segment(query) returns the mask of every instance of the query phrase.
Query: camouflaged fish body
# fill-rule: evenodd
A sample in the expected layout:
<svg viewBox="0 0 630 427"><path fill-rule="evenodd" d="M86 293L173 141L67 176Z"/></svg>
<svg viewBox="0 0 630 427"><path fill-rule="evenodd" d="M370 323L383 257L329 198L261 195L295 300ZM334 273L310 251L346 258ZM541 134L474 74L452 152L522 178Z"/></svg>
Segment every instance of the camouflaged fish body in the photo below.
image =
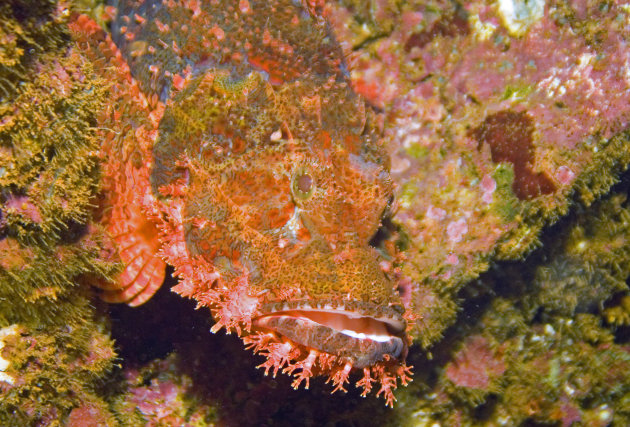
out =
<svg viewBox="0 0 630 427"><path fill-rule="evenodd" d="M368 244L392 195L388 163L363 102L348 85L339 48L323 19L302 3L286 1L121 1L111 10L113 41L87 17L77 17L71 25L78 45L111 82L111 104L98 123L103 132L104 190L101 215L127 267L116 284L105 285L104 299L137 305L147 300L163 282L165 262L174 266L180 282L173 290L211 308L217 329L235 330L253 350L267 356L265 372L282 370L296 376L295 387L317 374L329 375L336 389L342 389L352 369L361 369L364 377L357 383L367 394L375 381L391 405L398 377L406 384L409 372L404 363L408 341L404 311L393 282L382 272L380 255Z"/></svg>

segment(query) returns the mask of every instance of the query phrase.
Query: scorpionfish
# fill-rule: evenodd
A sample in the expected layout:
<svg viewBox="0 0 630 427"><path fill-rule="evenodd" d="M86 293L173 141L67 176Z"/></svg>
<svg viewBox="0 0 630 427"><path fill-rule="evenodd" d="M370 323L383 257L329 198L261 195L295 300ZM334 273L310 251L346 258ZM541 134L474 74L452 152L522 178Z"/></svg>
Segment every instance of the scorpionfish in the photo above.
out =
<svg viewBox="0 0 630 427"><path fill-rule="evenodd" d="M102 138L103 189L99 214L125 267L114 283L102 284L104 300L137 306L148 300L163 283L166 264L171 264L179 281L172 290L209 308L216 323L211 330L235 331L253 351L266 356L265 373L282 371L294 376L294 389L315 375L327 375L335 390L343 390L354 370L363 375L356 383L365 396L375 385L391 407L397 382L407 385L411 370L405 363L409 342L403 308L394 280L384 272L382 255L369 244L392 197L388 157L378 137L372 112L350 86L341 50L316 4L285 0L119 0L106 8L111 24L111 35L85 15L73 16L70 27L78 48L109 84L110 102L97 118Z"/></svg>

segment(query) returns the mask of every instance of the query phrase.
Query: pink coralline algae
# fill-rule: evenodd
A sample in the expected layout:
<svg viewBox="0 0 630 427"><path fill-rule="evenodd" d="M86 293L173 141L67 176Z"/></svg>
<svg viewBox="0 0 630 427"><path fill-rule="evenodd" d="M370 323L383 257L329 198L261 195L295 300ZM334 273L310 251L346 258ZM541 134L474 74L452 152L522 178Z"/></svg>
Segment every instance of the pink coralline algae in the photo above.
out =
<svg viewBox="0 0 630 427"><path fill-rule="evenodd" d="M178 396L178 391L175 384L168 382L159 382L154 378L149 386L140 387L136 388L131 391L132 395L131 401L136 404L136 408L144 415L156 418L158 420L166 418L171 415L171 411L163 408L161 406L167 407L173 404Z"/></svg>
<svg viewBox="0 0 630 427"><path fill-rule="evenodd" d="M462 237L467 233L468 229L467 224L465 219L459 219L448 224L447 229L447 234L451 243L456 243L461 241ZM447 256L447 262L452 263L448 260L452 255Z"/></svg>
<svg viewBox="0 0 630 427"><path fill-rule="evenodd" d="M117 410L124 415L126 422L138 423L135 425L156 426L177 426L214 425L215 412L214 407L198 400L193 391L193 381L189 376L178 371L177 364L177 356L173 355L163 360L157 360L147 365L139 371L134 369L128 369L124 372L128 390L117 405Z"/></svg>
<svg viewBox="0 0 630 427"><path fill-rule="evenodd" d="M483 201L487 203L491 203L493 199L493 194L497 187L496 181L491 177L489 175L485 175L481 181L481 187L483 191L483 195L482 197Z"/></svg>
<svg viewBox="0 0 630 427"><path fill-rule="evenodd" d="M28 197L24 196L16 196L14 197L9 197L5 205L5 209L14 213L18 215L23 215L27 218L33 222L38 223L42 223L42 217L40 212L36 205L31 202Z"/></svg>
<svg viewBox="0 0 630 427"><path fill-rule="evenodd" d="M501 355L490 347L488 340L481 336L477 335L468 338L462 349L454 355L454 360L447 365L445 373L447 378L456 386L482 390L488 390L492 382L499 378L505 372L506 366L502 360Z"/></svg>
<svg viewBox="0 0 630 427"><path fill-rule="evenodd" d="M86 426L101 427L108 427L108 424L111 424L111 417L104 408L92 402L86 402L72 410L67 420L67 427L82 427Z"/></svg>
<svg viewBox="0 0 630 427"><path fill-rule="evenodd" d="M560 166L557 170L555 174L555 177L558 182L562 185L568 185L573 181L575 177L575 173L569 168L566 166Z"/></svg>

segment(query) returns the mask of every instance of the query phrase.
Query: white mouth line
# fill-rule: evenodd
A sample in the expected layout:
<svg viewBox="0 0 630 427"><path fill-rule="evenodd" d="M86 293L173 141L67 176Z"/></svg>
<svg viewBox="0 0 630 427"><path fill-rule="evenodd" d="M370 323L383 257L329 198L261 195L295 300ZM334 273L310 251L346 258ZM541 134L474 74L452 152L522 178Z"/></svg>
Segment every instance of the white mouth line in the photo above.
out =
<svg viewBox="0 0 630 427"><path fill-rule="evenodd" d="M282 307L272 312L267 313L267 315L278 314L287 311L319 312L330 314L336 314L344 316L350 319L370 318L389 325L397 330L405 330L405 325L403 320L392 317L376 317L366 314L354 311L345 310L343 305L335 309L332 308L332 305L327 304L322 307L313 307L308 303L292 308L287 304L285 303Z"/></svg>
<svg viewBox="0 0 630 427"><path fill-rule="evenodd" d="M392 338L396 338L391 335L380 335L372 334L358 333L352 330L344 329L339 332L343 334L355 338L362 340L368 339L377 342L389 342Z"/></svg>

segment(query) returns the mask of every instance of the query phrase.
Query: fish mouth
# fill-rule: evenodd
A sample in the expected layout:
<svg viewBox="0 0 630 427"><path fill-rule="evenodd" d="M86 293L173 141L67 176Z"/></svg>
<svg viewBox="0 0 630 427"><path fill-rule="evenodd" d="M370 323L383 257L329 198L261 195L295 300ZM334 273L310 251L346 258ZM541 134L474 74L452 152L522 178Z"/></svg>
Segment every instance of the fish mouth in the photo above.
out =
<svg viewBox="0 0 630 427"><path fill-rule="evenodd" d="M286 306L258 317L252 322L255 328L274 332L306 348L334 355L347 360L356 368L364 368L383 360L404 359L407 351L405 336L406 323L400 314L393 309L359 303L348 303L335 307L330 304L324 304L314 307L307 303L298 305L294 308Z"/></svg>

